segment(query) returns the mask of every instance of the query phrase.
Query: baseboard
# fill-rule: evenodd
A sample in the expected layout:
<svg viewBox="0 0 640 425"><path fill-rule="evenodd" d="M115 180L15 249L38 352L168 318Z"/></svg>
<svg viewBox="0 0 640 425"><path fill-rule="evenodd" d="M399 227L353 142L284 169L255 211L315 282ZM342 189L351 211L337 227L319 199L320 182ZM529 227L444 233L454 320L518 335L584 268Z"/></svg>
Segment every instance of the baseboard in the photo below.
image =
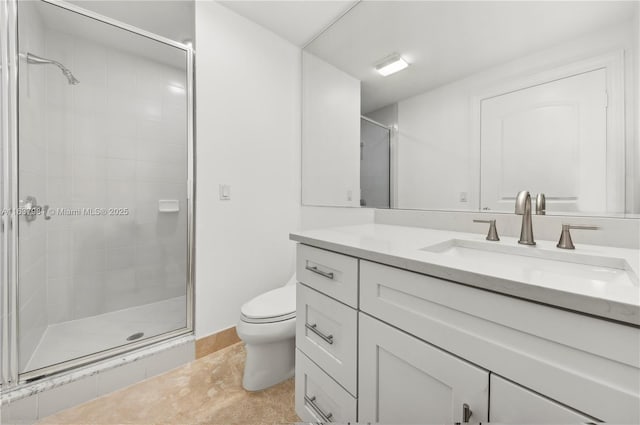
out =
<svg viewBox="0 0 640 425"><path fill-rule="evenodd" d="M200 358L220 350L241 341L237 334L235 326L227 329L200 339L197 339L195 345L196 359Z"/></svg>

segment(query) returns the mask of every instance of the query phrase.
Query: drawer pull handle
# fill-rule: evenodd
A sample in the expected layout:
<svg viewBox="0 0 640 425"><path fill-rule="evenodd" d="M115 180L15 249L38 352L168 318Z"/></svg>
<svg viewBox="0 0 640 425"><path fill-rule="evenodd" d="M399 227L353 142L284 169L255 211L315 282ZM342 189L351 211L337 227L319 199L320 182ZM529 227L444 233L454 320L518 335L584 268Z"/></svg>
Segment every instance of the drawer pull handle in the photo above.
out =
<svg viewBox="0 0 640 425"><path fill-rule="evenodd" d="M334 273L332 272L326 272L319 269L315 266L312 267L307 265L305 268L310 271L332 280L334 279Z"/></svg>
<svg viewBox="0 0 640 425"><path fill-rule="evenodd" d="M324 422L331 422L332 418L332 413L325 414L316 404L315 402L316 398L315 396L309 397L305 395L304 398L305 402L312 407L312 408L320 417L323 423Z"/></svg>
<svg viewBox="0 0 640 425"><path fill-rule="evenodd" d="M317 335L329 344L334 344L333 335L326 335L317 329L317 324L311 324L307 323L306 322L305 327Z"/></svg>

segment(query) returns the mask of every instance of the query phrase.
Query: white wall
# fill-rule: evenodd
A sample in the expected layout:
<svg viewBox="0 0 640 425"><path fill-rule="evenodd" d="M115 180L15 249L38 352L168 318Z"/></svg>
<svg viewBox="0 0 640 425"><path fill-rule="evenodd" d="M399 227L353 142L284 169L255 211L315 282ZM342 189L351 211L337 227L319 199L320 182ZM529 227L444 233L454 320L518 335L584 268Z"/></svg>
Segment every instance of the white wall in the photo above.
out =
<svg viewBox="0 0 640 425"><path fill-rule="evenodd" d="M196 156L197 160L196 223L196 336L200 338L235 325L239 318L241 305L254 296L285 283L294 270L294 244L288 239L289 233L297 228L299 219L300 91L300 50L272 33L212 1L197 1L196 5L197 113ZM231 184L231 201L219 201L218 184Z"/></svg>
<svg viewBox="0 0 640 425"><path fill-rule="evenodd" d="M342 226L362 224L372 224L374 221L374 212L377 210L370 208L333 207L311 206L301 206L301 213L300 230L308 230L326 227Z"/></svg>
<svg viewBox="0 0 640 425"><path fill-rule="evenodd" d="M303 52L303 71L302 176L302 201L304 205L360 206L360 81L309 53Z"/></svg>
<svg viewBox="0 0 640 425"><path fill-rule="evenodd" d="M397 185L398 208L415 209L431 209L474 210L478 208L478 166L476 136L472 134L472 98L505 81L525 76L530 76L584 59L595 57L625 48L627 85L634 87L637 47L632 44L632 20L627 24L586 36L470 76L466 78L399 102L398 106ZM633 96L627 96L627 140L633 147L638 136L634 132L635 120ZM460 192L467 193L467 202L460 202ZM632 177L628 176L627 186L631 187Z"/></svg>

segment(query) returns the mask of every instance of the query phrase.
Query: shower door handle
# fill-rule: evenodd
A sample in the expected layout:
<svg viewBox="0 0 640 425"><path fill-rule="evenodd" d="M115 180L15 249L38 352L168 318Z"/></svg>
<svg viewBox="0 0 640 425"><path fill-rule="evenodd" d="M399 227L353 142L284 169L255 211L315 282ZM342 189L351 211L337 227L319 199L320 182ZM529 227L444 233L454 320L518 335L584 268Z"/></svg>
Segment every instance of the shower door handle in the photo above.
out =
<svg viewBox="0 0 640 425"><path fill-rule="evenodd" d="M50 220L51 218L48 214L49 209L50 209L49 205L39 206L37 203L37 199L33 196L28 196L22 201L20 201L21 207L21 215L24 215L26 221L31 222L35 220L39 214L44 215L44 220Z"/></svg>
<svg viewBox="0 0 640 425"><path fill-rule="evenodd" d="M27 196L25 199L20 201L20 215L24 215L26 222L30 222L34 221L41 212L42 211L41 207L37 205L37 199L33 196Z"/></svg>

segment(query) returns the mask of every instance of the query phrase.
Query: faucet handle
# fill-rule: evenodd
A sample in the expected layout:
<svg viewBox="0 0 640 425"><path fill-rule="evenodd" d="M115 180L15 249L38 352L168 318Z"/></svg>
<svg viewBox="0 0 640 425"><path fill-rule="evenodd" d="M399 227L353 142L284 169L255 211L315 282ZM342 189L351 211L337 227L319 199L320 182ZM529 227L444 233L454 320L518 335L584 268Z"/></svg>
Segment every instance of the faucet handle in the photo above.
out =
<svg viewBox="0 0 640 425"><path fill-rule="evenodd" d="M562 249L576 249L572 241L570 233L570 229L589 230L598 230L599 228L598 226L584 225L578 225L562 224L562 230L559 242L556 246Z"/></svg>
<svg viewBox="0 0 640 425"><path fill-rule="evenodd" d="M538 193L536 197L536 214L539 215L545 215L546 213L546 201L545 194L543 193Z"/></svg>
<svg viewBox="0 0 640 425"><path fill-rule="evenodd" d="M488 233L486 237L486 240L493 241L499 241L500 239L498 235L496 225L496 221L495 219L485 220L474 219L473 222L478 223L486 223L490 224Z"/></svg>

